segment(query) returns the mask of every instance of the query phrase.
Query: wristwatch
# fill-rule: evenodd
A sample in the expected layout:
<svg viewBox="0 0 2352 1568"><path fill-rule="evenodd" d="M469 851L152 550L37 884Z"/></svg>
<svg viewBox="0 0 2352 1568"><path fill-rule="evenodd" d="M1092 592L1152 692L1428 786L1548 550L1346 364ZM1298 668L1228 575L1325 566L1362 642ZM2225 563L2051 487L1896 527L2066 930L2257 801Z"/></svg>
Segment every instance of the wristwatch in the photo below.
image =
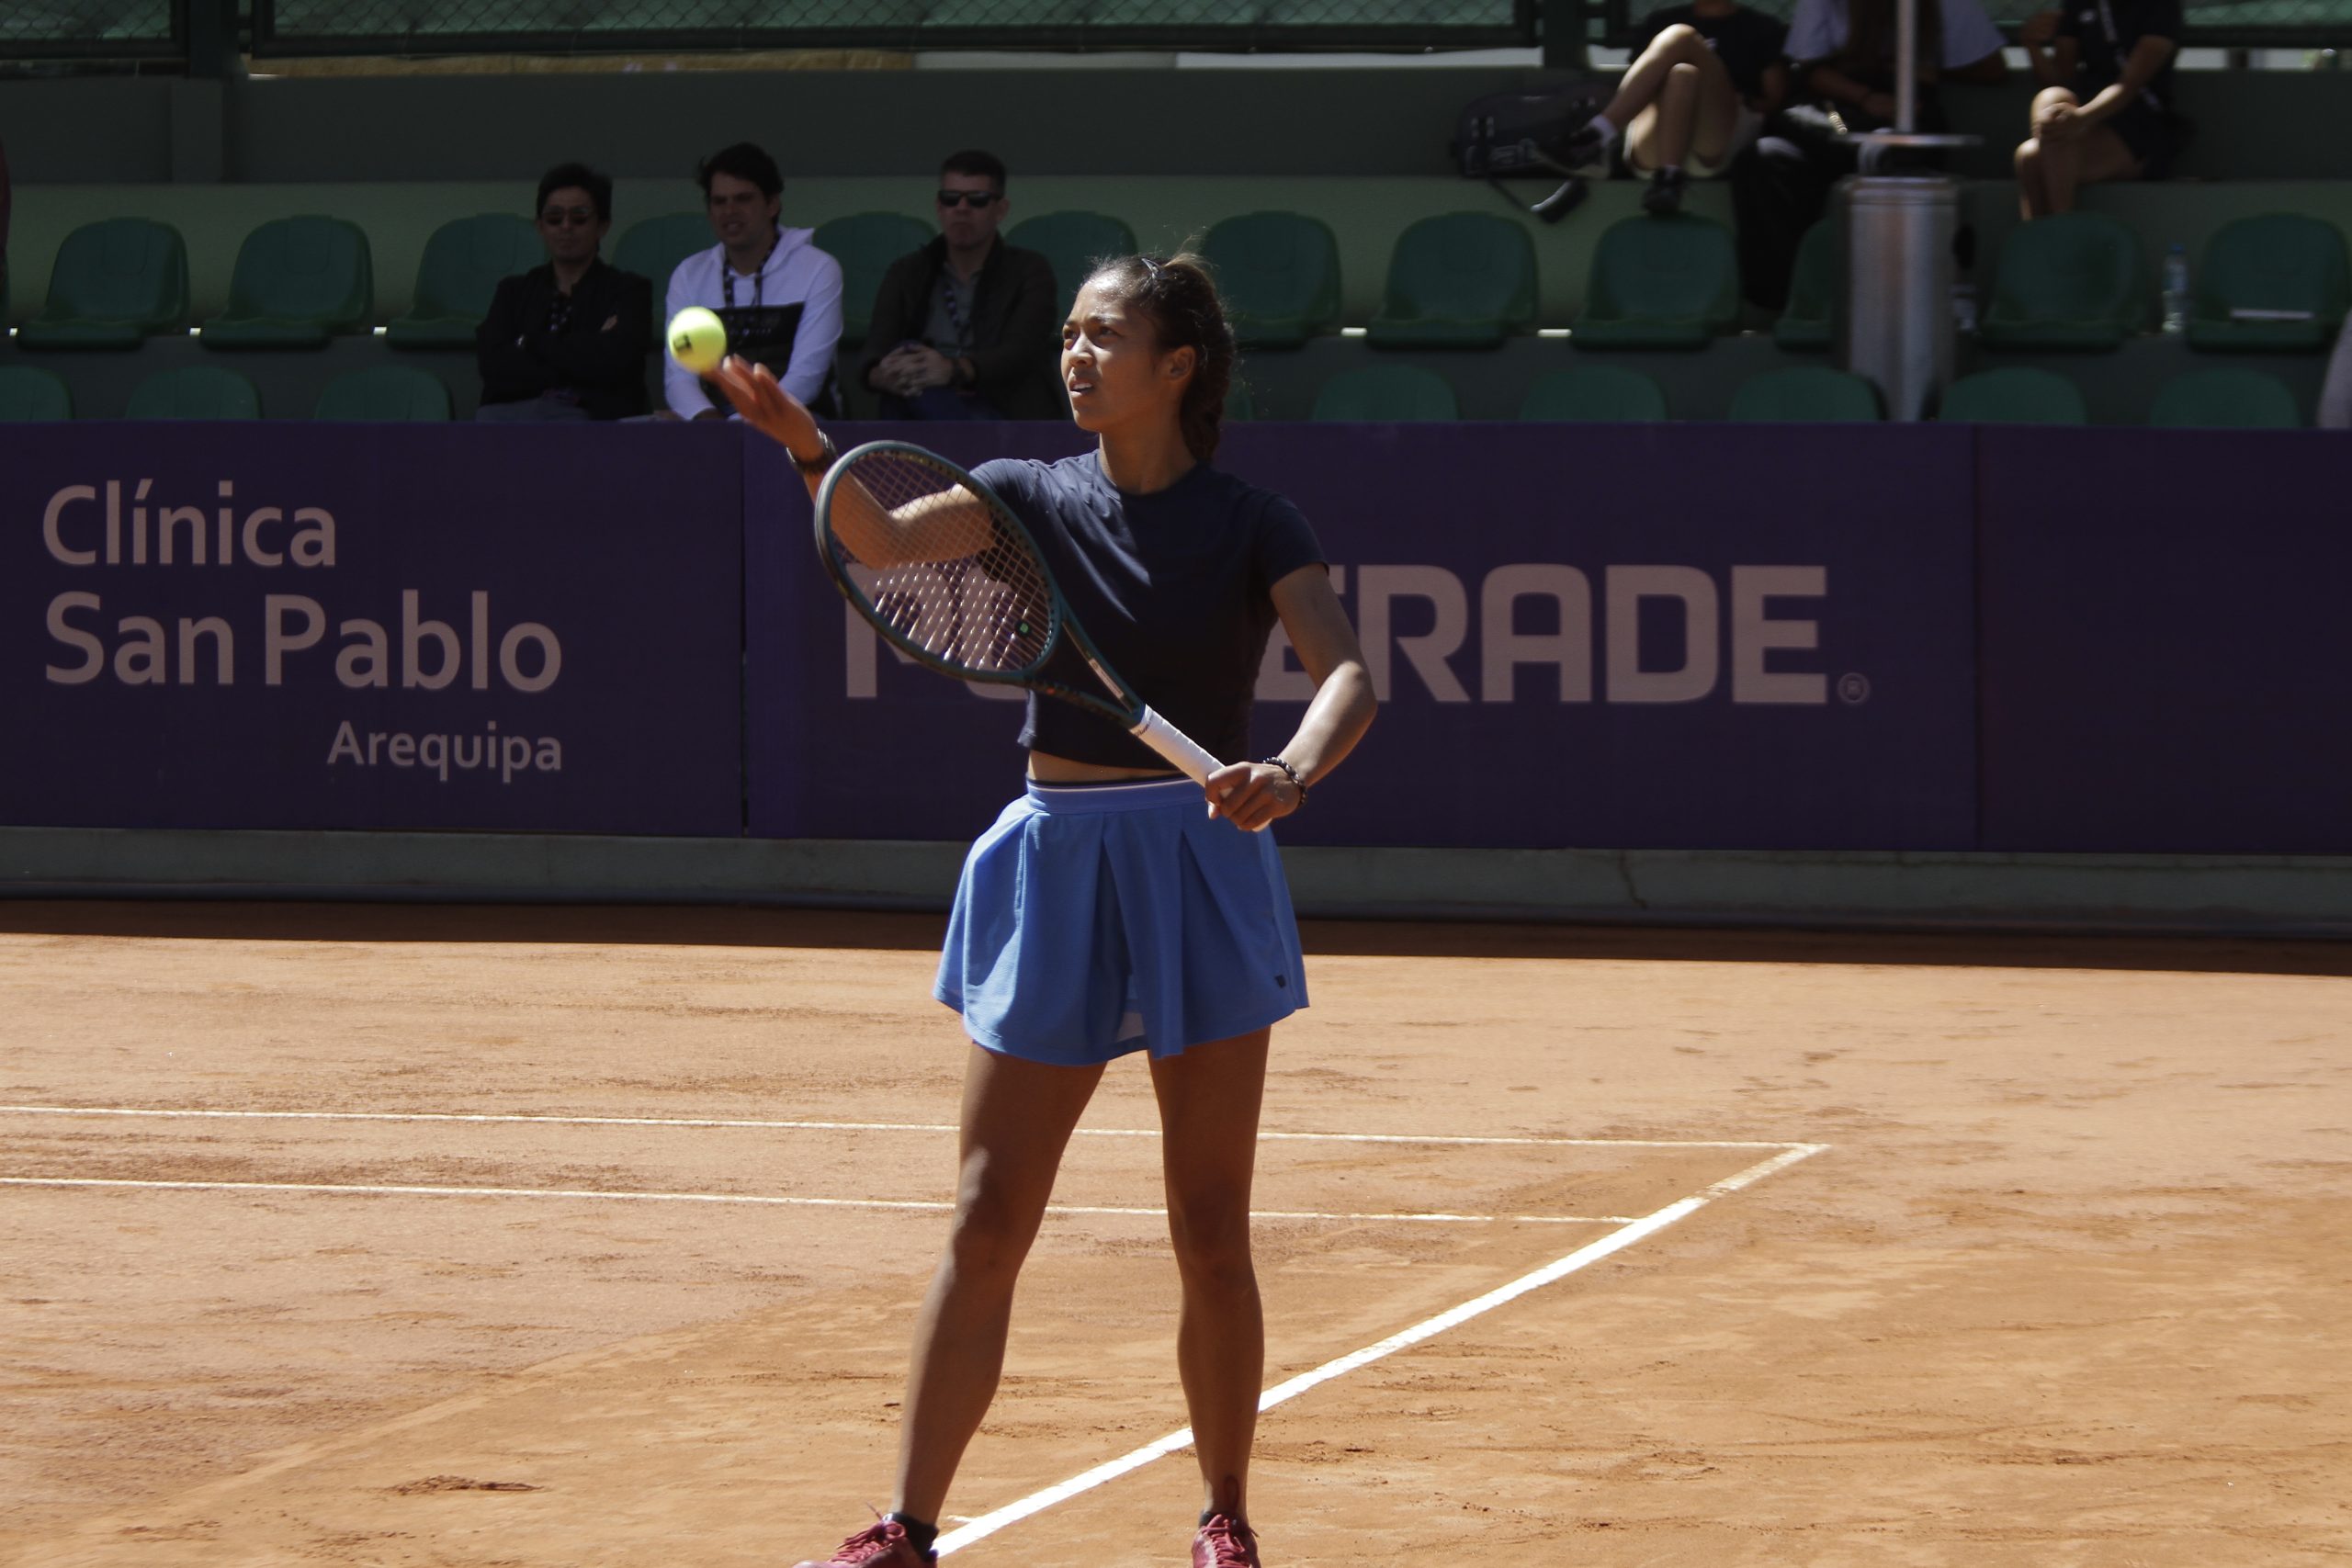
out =
<svg viewBox="0 0 2352 1568"><path fill-rule="evenodd" d="M838 457L838 448L830 434L819 429L820 453L813 457L804 457L786 449L797 468L804 475L820 476L826 472Z"/></svg>

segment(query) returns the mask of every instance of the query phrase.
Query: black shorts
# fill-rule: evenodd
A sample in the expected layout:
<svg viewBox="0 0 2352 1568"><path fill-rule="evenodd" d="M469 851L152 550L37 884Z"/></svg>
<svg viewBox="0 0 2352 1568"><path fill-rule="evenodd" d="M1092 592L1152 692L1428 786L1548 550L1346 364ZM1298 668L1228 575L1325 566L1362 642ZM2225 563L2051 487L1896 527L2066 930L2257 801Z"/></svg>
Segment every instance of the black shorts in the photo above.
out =
<svg viewBox="0 0 2352 1568"><path fill-rule="evenodd" d="M2177 129L2170 115L2157 110L2143 100L2131 103L2103 122L2120 138L2134 159L2143 164L2141 178L2160 179L2166 175L2177 147Z"/></svg>

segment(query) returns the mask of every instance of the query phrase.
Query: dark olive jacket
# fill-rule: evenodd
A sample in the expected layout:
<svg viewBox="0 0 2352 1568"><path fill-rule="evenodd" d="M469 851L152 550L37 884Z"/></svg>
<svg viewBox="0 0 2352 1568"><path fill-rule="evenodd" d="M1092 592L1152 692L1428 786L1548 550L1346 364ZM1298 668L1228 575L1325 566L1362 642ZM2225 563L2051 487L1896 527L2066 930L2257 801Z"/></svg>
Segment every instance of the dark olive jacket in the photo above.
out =
<svg viewBox="0 0 2352 1568"><path fill-rule="evenodd" d="M1065 417L1069 410L1058 374L1059 332L1057 287L1049 261L1038 253L1010 246L998 238L982 266L974 296L970 358L974 372L972 389L1006 418L1046 420ZM893 263L876 292L860 378L902 343L922 338L939 270L947 264L944 235Z"/></svg>

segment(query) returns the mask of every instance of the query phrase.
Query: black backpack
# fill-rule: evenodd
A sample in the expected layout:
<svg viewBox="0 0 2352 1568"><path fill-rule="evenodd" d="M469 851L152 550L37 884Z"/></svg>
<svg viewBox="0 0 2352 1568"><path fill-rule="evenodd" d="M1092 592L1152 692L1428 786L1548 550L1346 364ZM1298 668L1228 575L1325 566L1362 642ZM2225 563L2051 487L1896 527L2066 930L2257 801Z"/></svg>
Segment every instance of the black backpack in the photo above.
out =
<svg viewBox="0 0 2352 1568"><path fill-rule="evenodd" d="M1463 176L1486 180L1510 202L1549 221L1556 221L1583 199L1586 185L1565 162L1566 145L1572 135L1597 113L1600 105L1589 84L1579 81L1553 86L1482 96L1464 106L1450 151ZM1529 207L1498 183L1503 175L1550 175L1561 182L1551 195Z"/></svg>

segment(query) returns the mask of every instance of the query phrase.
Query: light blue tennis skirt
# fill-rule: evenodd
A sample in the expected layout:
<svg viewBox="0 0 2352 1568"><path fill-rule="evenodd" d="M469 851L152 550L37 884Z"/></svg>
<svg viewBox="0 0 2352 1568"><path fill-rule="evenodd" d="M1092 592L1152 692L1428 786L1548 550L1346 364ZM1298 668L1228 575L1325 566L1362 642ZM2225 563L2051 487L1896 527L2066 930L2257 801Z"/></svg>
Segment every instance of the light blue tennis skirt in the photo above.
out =
<svg viewBox="0 0 2352 1568"><path fill-rule="evenodd" d="M992 1051L1052 1065L1092 1065L1142 1048L1157 1058L1267 1026L1307 1004L1299 936L1272 832L1250 833L1207 815L1200 785L1182 780L1070 787L1029 786L973 845L963 868L933 995L961 1013L973 1041Z"/></svg>

